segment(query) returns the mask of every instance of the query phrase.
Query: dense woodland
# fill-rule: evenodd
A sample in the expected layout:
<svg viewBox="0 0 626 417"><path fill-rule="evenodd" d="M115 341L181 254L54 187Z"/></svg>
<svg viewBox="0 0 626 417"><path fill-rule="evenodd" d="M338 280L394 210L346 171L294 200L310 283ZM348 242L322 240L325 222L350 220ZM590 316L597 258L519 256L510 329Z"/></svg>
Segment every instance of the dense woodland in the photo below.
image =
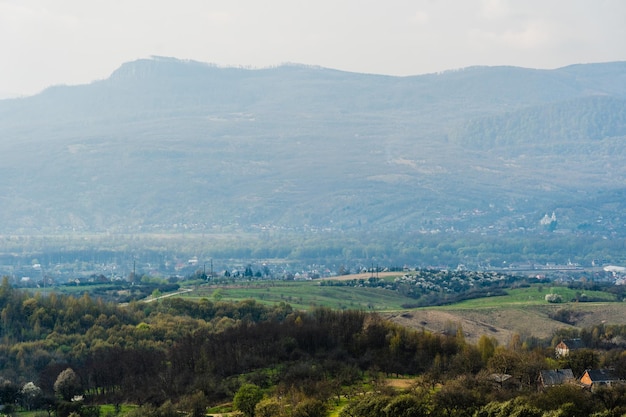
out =
<svg viewBox="0 0 626 417"><path fill-rule="evenodd" d="M80 297L33 294L12 288L5 277L0 289L0 400L7 411L19 407L60 415L98 415L98 405L132 403L140 406L130 415L147 416L204 415L206 407L229 403L248 416L323 416L340 402L349 400L341 412L341 417L392 416L465 416L544 415L557 416L619 415L626 412L626 399L622 387L592 393L575 386L562 386L538 393L536 381L540 369L571 368L578 377L588 368L613 366L626 377L626 358L621 341L626 337L626 326L600 326L582 331L564 331L550 340L514 337L507 346L498 346L496 341L485 336L475 345L465 342L462 329L451 323L449 331L442 334L404 328L381 319L378 315L359 311L336 311L320 308L309 312L295 311L285 303L269 307L251 300L231 304L205 299L195 302L172 297L152 303L133 302L124 306L92 299L86 294ZM555 360L552 347L560 338L583 337L588 347L565 358ZM385 377L414 377L416 382L404 390L390 389L384 382ZM512 374L507 384L493 382L491 374Z"/></svg>

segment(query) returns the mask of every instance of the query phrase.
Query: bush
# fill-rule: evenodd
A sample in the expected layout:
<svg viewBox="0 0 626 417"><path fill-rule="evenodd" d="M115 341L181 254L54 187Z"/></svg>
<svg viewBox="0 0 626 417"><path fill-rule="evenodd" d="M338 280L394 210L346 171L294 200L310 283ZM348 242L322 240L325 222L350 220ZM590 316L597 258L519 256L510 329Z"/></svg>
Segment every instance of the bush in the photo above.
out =
<svg viewBox="0 0 626 417"><path fill-rule="evenodd" d="M282 412L282 407L279 401L273 398L271 399L266 399L262 400L256 405L255 410L255 417L278 417L284 414Z"/></svg>
<svg viewBox="0 0 626 417"><path fill-rule="evenodd" d="M558 294L552 293L545 295L545 301L549 302L550 303L561 303L562 301L562 296Z"/></svg>
<svg viewBox="0 0 626 417"><path fill-rule="evenodd" d="M325 404L321 401L316 399L306 399L297 405L294 409L292 415L294 417L322 417L326 416L327 412Z"/></svg>
<svg viewBox="0 0 626 417"><path fill-rule="evenodd" d="M235 408L243 413L246 417L253 417L256 405L261 401L263 395L261 389L257 386L253 384L243 384L239 389L235 395L233 401Z"/></svg>
<svg viewBox="0 0 626 417"><path fill-rule="evenodd" d="M552 319L564 323L572 325L575 324L577 315L579 314L574 311L566 309L560 309L552 313L547 314Z"/></svg>

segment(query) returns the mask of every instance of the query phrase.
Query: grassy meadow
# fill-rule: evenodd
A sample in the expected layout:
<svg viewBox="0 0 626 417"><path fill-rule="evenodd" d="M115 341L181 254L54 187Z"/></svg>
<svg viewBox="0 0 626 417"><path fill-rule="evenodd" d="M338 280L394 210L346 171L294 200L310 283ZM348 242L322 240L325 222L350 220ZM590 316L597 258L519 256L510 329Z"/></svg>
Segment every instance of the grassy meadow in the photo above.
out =
<svg viewBox="0 0 626 417"><path fill-rule="evenodd" d="M559 286L531 285L533 286L522 288L516 288L507 290L507 295L480 298L463 301L450 306L444 306L440 308L467 309L496 308L527 306L544 306L549 304L545 299L546 295L551 294L559 294L562 298L562 303L554 303L557 304L565 304L579 300L584 296L588 299L596 300L596 302L612 302L616 301L615 295L600 291L582 291Z"/></svg>
<svg viewBox="0 0 626 417"><path fill-rule="evenodd" d="M261 303L274 304L284 302L289 304L296 309L308 309L318 307L325 307L342 310L350 309L374 311L402 310L402 304L414 302L416 300L400 295L394 291L378 288L349 287L345 286L337 287L320 285L320 281L296 281L292 282L280 281L260 282L221 286L199 286L192 291L184 295L185 298L207 298L212 300L237 301L248 299L254 299Z"/></svg>
<svg viewBox="0 0 626 417"><path fill-rule="evenodd" d="M318 307L327 307L340 310L351 309L379 311L394 311L407 309L402 305L414 304L416 300L402 295L395 291L381 288L373 288L323 285L321 280L312 280L308 281L279 281L251 282L223 285L199 285L182 297L194 299L207 298L211 300L236 301L254 299L261 303L272 304L285 302L297 309L308 309ZM572 289L564 286L535 284L527 287L507 289L505 295L472 299L448 305L424 308L451 309L467 309L498 308L528 306L543 306L550 305L546 300L546 294L556 294L561 295L562 302L551 305L563 305L578 301L585 301L585 304L601 302L616 302L615 295L601 291L587 291Z"/></svg>

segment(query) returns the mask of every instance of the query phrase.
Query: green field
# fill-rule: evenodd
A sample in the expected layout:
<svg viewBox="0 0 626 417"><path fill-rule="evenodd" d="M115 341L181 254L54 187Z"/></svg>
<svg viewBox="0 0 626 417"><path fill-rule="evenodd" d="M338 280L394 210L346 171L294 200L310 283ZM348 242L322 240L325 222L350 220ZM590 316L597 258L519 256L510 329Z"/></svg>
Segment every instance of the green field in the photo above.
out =
<svg viewBox="0 0 626 417"><path fill-rule="evenodd" d="M394 291L381 288L372 288L341 286L321 286L321 280L288 282L284 281L254 282L220 286L216 285L199 285L192 291L181 296L192 299L207 298L212 300L237 301L253 299L266 304L287 303L297 309L308 309L316 307L327 307L340 310L353 309L380 311L393 311L406 309L403 305L414 304L416 300L402 295ZM562 286L538 285L521 288L508 289L505 295L472 299L446 306L440 306L435 308L471 309L550 305L545 298L547 294L559 294L562 298L562 305L577 300L591 302L616 302L614 294L600 291L587 291L572 289Z"/></svg>
<svg viewBox="0 0 626 417"><path fill-rule="evenodd" d="M325 307L342 310L350 309L377 311L402 310L402 304L414 302L415 300L398 294L397 292L380 288L343 287L324 286L320 285L320 281L299 281L293 282L275 281L264 283L250 283L237 285L215 286L199 286L193 291L183 296L185 298L207 298L212 300L237 301L248 299L254 299L262 303L273 304L284 302L297 309L308 309L318 307Z"/></svg>
<svg viewBox="0 0 626 417"><path fill-rule="evenodd" d="M253 282L219 285L196 285L193 290L179 296L189 299L198 299L205 298L215 301L241 301L247 299L253 299L265 304L286 303L297 309L308 309L318 307L325 307L342 310L351 309L374 311L393 311L406 310L405 305L415 304L416 300L402 295L395 291L381 288L373 288L342 286L325 286L318 280L311 281L279 281ZM537 284L528 287L508 289L504 295L472 299L449 305L427 308L450 309L475 309L531 306L566 305L576 300L590 302L616 302L614 294L600 291L587 291L572 289L562 286ZM562 303L556 304L548 303L545 298L547 294L559 294L562 298Z"/></svg>
<svg viewBox="0 0 626 417"><path fill-rule="evenodd" d="M617 298L612 294L599 291L586 291L576 290L560 286L552 286L534 285L529 287L512 289L507 290L507 295L490 297L468 300L449 306L445 306L441 308L466 309L497 308L511 307L547 305L550 304L545 300L545 296L550 293L561 295L563 302L559 304L565 304L577 299L581 299L585 295L588 299L592 299L599 302L615 302Z"/></svg>

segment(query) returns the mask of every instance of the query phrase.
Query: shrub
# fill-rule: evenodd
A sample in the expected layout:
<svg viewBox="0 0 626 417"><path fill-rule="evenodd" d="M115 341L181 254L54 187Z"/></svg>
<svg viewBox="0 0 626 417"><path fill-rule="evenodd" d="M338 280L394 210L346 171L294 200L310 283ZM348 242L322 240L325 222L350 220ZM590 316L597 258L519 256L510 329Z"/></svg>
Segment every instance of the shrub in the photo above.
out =
<svg viewBox="0 0 626 417"><path fill-rule="evenodd" d="M545 301L549 302L550 303L561 303L562 301L562 296L558 294L552 293L545 295Z"/></svg>

